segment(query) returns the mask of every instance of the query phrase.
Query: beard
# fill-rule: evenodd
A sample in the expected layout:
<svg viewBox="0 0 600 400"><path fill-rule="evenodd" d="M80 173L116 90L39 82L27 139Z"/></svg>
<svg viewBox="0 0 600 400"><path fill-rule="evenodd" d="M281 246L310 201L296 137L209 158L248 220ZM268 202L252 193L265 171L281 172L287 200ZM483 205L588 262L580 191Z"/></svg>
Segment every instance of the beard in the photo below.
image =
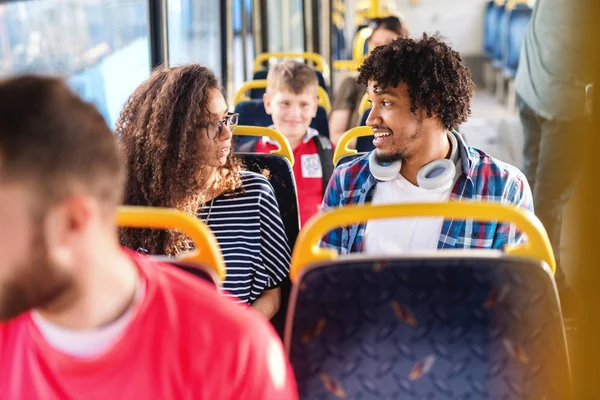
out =
<svg viewBox="0 0 600 400"><path fill-rule="evenodd" d="M396 161L400 161L404 159L404 154L400 152L393 153L389 154L381 154L377 152L377 149L375 152L375 159L377 163L381 165L390 164Z"/></svg>
<svg viewBox="0 0 600 400"><path fill-rule="evenodd" d="M17 273L4 282L0 282L0 322L10 320L31 309L38 308L51 303L60 297L72 287L71 279L68 275L52 264L49 258L47 249L43 240L33 240L30 248L33 249L30 258L26 262L7 268ZM35 239L41 239L41 234L37 233Z"/></svg>

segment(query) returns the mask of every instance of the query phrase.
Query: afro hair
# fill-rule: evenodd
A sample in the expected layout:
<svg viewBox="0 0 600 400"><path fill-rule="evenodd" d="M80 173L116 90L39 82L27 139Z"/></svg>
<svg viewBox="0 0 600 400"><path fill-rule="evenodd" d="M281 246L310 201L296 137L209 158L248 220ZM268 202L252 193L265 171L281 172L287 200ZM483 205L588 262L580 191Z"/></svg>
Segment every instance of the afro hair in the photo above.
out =
<svg viewBox="0 0 600 400"><path fill-rule="evenodd" d="M369 81L374 81L376 89L384 89L388 87L396 87L402 82L406 83L411 101L411 110L414 114L418 108L424 109L429 117L435 113L441 120L445 128L450 130L455 129L462 123L466 121L470 113L470 101L473 94L474 85L470 73L459 54L448 46L440 35L429 36L424 33L422 37L417 40L410 38L398 38L388 44L376 47L363 63L359 70L358 82L367 86Z"/></svg>

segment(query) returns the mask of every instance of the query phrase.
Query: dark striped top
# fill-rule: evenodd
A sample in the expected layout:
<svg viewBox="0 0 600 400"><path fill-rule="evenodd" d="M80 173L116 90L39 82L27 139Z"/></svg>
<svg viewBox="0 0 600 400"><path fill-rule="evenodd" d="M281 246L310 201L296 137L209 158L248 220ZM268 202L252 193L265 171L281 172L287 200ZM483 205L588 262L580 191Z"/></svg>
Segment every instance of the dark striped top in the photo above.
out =
<svg viewBox="0 0 600 400"><path fill-rule="evenodd" d="M264 290L276 287L288 275L291 255L290 250L273 188L264 176L241 170L242 188L233 193L228 193L215 198L209 218L208 225L216 237L224 257L226 268L226 278L223 285L226 295L231 296L242 302L252 304ZM209 203L201 208L199 218L205 222L211 205Z"/></svg>

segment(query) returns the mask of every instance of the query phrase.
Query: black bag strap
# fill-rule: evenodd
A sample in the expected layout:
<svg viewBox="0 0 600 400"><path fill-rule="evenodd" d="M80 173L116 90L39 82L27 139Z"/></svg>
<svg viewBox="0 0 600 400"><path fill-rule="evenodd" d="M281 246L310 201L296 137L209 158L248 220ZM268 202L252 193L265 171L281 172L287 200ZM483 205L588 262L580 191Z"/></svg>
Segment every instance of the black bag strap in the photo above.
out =
<svg viewBox="0 0 600 400"><path fill-rule="evenodd" d="M326 136L318 135L314 137L317 148L318 153L322 168L322 172L323 178L322 177L323 191L324 195L330 179L330 178L333 173L334 169L333 160L333 147L330 141Z"/></svg>

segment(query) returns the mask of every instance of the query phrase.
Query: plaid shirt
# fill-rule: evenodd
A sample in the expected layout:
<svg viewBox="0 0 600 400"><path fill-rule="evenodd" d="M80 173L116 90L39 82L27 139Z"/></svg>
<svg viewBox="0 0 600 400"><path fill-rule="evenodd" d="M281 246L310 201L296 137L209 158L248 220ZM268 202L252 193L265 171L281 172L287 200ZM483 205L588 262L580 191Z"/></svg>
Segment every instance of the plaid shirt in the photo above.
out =
<svg viewBox="0 0 600 400"><path fill-rule="evenodd" d="M517 168L497 160L477 149L467 146L462 138L457 132L453 132L459 143L461 159L461 173L453 188L450 199L455 200L465 199L475 201L498 202L504 204L511 204L533 211L533 207L531 190L525 177ZM462 248L489 249L501 249L508 244L515 244L523 240L523 235L511 224L475 222L471 220L444 220L438 244L438 249L458 249ZM325 194L322 209L326 210L353 204L360 205L371 202L377 181L369 171L368 154L336 168ZM321 246L337 250L341 254L361 252L363 248L366 224L357 224L331 230L322 240Z"/></svg>

